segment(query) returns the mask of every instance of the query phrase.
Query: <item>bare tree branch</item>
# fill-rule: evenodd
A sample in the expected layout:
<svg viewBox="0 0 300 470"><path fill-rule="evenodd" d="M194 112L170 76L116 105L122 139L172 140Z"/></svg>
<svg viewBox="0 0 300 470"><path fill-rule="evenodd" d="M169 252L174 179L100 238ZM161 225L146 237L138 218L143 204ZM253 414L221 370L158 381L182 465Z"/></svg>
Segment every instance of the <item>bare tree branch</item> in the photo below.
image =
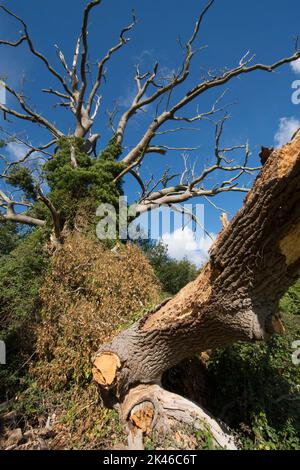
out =
<svg viewBox="0 0 300 470"><path fill-rule="evenodd" d="M91 117L91 118L93 121L96 117L98 113L99 108L101 103L102 96L100 95L96 97L98 98L97 99L95 105L94 111Z"/></svg>
<svg viewBox="0 0 300 470"><path fill-rule="evenodd" d="M176 127L178 128L169 129L163 130L165 131L156 132L155 135L158 136L163 135L170 134L182 131L200 131L200 128L190 127Z"/></svg>
<svg viewBox="0 0 300 470"><path fill-rule="evenodd" d="M88 54L88 42L87 38L88 34L87 27L88 29L88 24L89 16L93 8L101 4L102 0L95 0L90 2L85 8L83 16L82 28L81 29L81 34L82 50L80 66L81 80L82 81L80 90L78 98L76 114L78 119L81 119L81 114L85 92L87 87L86 69Z"/></svg>
<svg viewBox="0 0 300 470"><path fill-rule="evenodd" d="M6 45L14 47L16 47L23 43L23 42L27 40L26 36L21 36L20 39L14 42L4 40L0 40L0 45Z"/></svg>
<svg viewBox="0 0 300 470"><path fill-rule="evenodd" d="M104 67L114 53L120 49L121 47L129 42L129 39L124 37L125 33L131 30L135 26L136 22L136 17L133 11L133 19L132 23L123 29L120 34L120 40L116 45L109 49L107 53L104 57L98 64L98 71L96 80L88 99L87 108L88 113L90 113L93 102L97 92L100 86L104 71Z"/></svg>
<svg viewBox="0 0 300 470"><path fill-rule="evenodd" d="M214 103L209 111L204 112L200 112L198 105L197 108L197 113L195 116L191 117L174 116L171 120L178 121L183 121L189 123L194 123L192 122L208 119L213 115L214 115L223 111L230 106L229 104L219 107L218 106L218 105L228 91L226 88L221 94ZM158 134L157 132L156 135Z"/></svg>
<svg viewBox="0 0 300 470"><path fill-rule="evenodd" d="M32 152L32 153L37 152L39 152L45 155L45 156L52 157L51 153L46 151L51 147L51 146L57 143L57 139L52 140L46 144L38 147L33 146L25 140L16 135L9 132L5 129L2 127L0 127L0 131L6 135L10 140L12 142L17 142L29 148ZM22 163L26 160L25 155L22 159L12 162L6 163L9 164L15 164Z"/></svg>
<svg viewBox="0 0 300 470"><path fill-rule="evenodd" d="M38 123L51 132L54 136L58 137L62 137L63 133L56 128L53 124L39 114L33 111L26 103L23 97L13 89L5 83L3 83L4 88L12 95L16 98L19 103L21 107L27 114L22 114L0 103L0 109L4 111L9 114L24 120L30 121L34 123Z"/></svg>
<svg viewBox="0 0 300 470"><path fill-rule="evenodd" d="M38 188L38 200L45 204L45 205L49 210L51 214L53 223L55 236L58 241L60 240L61 236L61 232L62 228L61 223L59 210L58 212L55 207L49 198L45 196L41 188Z"/></svg>
<svg viewBox="0 0 300 470"><path fill-rule="evenodd" d="M3 216L6 220L27 225L39 226L41 227L45 225L46 221L30 216L25 213L20 213L15 211L15 206L22 206L28 208L33 208L34 206L32 202L22 201L16 201L7 195L4 191L0 189L0 208L5 210ZM61 225L60 214L55 207L51 201L48 197L44 195L42 188L37 184L35 188L36 194L36 199L42 202L49 210L51 214L54 230L55 237L58 242L61 237L61 233L62 227ZM0 176L9 180L9 176L5 175Z"/></svg>
<svg viewBox="0 0 300 470"><path fill-rule="evenodd" d="M77 74L77 67L80 49L81 41L81 36L79 36L79 37L76 44L73 60L71 72L70 76L71 80L72 87L73 93L77 90L77 86L79 81Z"/></svg>
<svg viewBox="0 0 300 470"><path fill-rule="evenodd" d="M136 180L140 186L142 190L142 194L143 196L146 192L146 187L143 180L140 175L136 171L132 170L129 171L129 172Z"/></svg>
<svg viewBox="0 0 300 470"><path fill-rule="evenodd" d="M116 134L116 130L114 126L114 121L116 116L117 116L119 109L118 110L118 105L119 104L115 103L113 108L111 111L108 109L106 110L106 114L108 118L108 126L112 131L114 135Z"/></svg>
<svg viewBox="0 0 300 470"><path fill-rule="evenodd" d="M0 41L0 45L7 45L13 46L11 45L17 46L21 44L22 42L26 41L32 54L40 59L46 66L50 73L56 77L64 88L68 95L72 95L72 93L63 77L53 68L49 61L45 56L35 49L32 41L28 31L28 27L24 20L19 17L4 6L0 4L0 8L10 16L14 18L23 26L24 32L24 36L15 43L9 43L9 44L5 41Z"/></svg>
<svg viewBox="0 0 300 470"><path fill-rule="evenodd" d="M56 90L54 90L50 88L51 89L42 89L42 92L50 94L52 94L59 97L64 99L69 100L70 98L69 96Z"/></svg>
<svg viewBox="0 0 300 470"><path fill-rule="evenodd" d="M140 200L137 205L137 215L147 211L164 205L179 204L193 197L204 197L208 199L224 192L249 192L248 188L237 185L237 181L245 174L253 174L261 169L261 167L252 167L248 166L248 162L250 155L249 145L237 145L226 148L221 148L220 143L224 124L228 118L227 114L221 121L216 124L214 157L216 162L209 167L204 168L200 175L196 176L195 164L190 168L188 164L188 156L184 154L184 170L178 175L169 175L168 169L163 175L153 186L148 192L144 191ZM223 180L210 189L203 186L208 176L216 171L221 172L230 173L234 175L227 180ZM237 150L244 150L244 159L243 164L227 164L233 161L226 158L226 153L233 152ZM168 187L168 182L180 175L179 183ZM157 189L161 184L162 188L158 190Z"/></svg>
<svg viewBox="0 0 300 470"><path fill-rule="evenodd" d="M5 173L13 166L15 166L23 163L27 161L32 154L40 152L50 157L52 157L52 156L49 152L45 152L45 150L54 145L57 143L57 140L55 139L44 145L39 147L34 147L29 144L23 140L19 139L20 138L15 137L15 140L19 141L21 143L31 149L27 152L26 152L24 156L18 160L10 162L7 162L7 167L5 171Z"/></svg>
<svg viewBox="0 0 300 470"><path fill-rule="evenodd" d="M145 153L157 153L161 155L165 155L167 153L167 149L162 147L156 146L149 146L145 151Z"/></svg>
<svg viewBox="0 0 300 470"><path fill-rule="evenodd" d="M67 64L65 57L63 53L59 48L58 45L53 46L56 48L58 57L63 67L69 76L71 75L71 72Z"/></svg>
<svg viewBox="0 0 300 470"><path fill-rule="evenodd" d="M123 139L125 129L129 119L140 109L152 103L162 96L172 91L176 87L185 81L189 74L191 61L194 55L193 44L199 32L203 20L206 14L214 2L214 0L210 0L200 14L191 37L186 44L186 51L184 61L181 70L164 86L156 85L155 80L158 69L158 63L155 64L152 74L148 73L141 76L138 67L135 79L138 86L138 92L129 110L124 113L119 123L117 130L117 138L119 143L121 143ZM144 97L151 83L158 90L148 97ZM145 80L144 84L141 83L144 78Z"/></svg>
<svg viewBox="0 0 300 470"><path fill-rule="evenodd" d="M249 150L248 145L238 145L221 148L221 138L226 116L217 124L215 134L214 162L210 167L206 167L196 175L195 163L191 167L184 156L184 168L181 174L172 175L166 170L161 178L153 184L153 177L147 185L135 169L142 163L145 156L150 153L165 155L168 150L178 150L193 151L194 147L172 147L152 142L159 136L188 129L184 127L169 129L162 128L164 124L175 121L191 124L205 119L211 120L212 116L224 110L225 106L220 106L220 102L227 91L223 92L208 111L201 111L198 106L195 116L184 116L181 112L190 103L207 91L224 85L234 78L259 70L271 72L281 66L300 58L297 40L295 54L284 58L270 65L258 64L251 65L254 58L248 50L233 68L223 70L217 74L211 71L187 92L173 94L174 89L180 91L180 87L189 77L192 60L197 51L195 44L200 32L202 22L215 0L209 0L199 15L191 35L184 45L184 56L180 69L168 76L160 72L158 62L150 72L142 73L138 64L136 68L135 79L137 90L130 107L123 113L115 130L113 123L116 111L112 112L109 118L110 125L116 135L117 143L122 144L129 120L138 112L142 111L150 104L156 104L156 115L137 144L130 148L121 161L127 165L114 180L116 182L129 173L137 180L143 192L139 202L140 212L161 205L179 204L192 197L201 196L209 199L225 191L235 191L244 192L249 191L237 182L245 174L251 174L260 168L248 166ZM17 47L26 41L32 54L45 64L48 70L59 82L63 91L45 87L42 91L62 99L56 106L69 107L76 119L76 128L72 136L84 138L87 145L84 151L89 152L91 148L95 148L99 134L90 134L101 104L101 96L98 92L105 74L105 66L115 52L129 41L126 35L137 23L133 12L133 21L120 32L119 41L109 49L104 57L98 61L96 76L88 91L88 54L89 50L88 33L90 14L95 7L101 4L102 0L92 0L84 9L80 34L77 40L71 66L69 66L63 52L56 46L59 59L68 77L65 78L53 68L48 59L35 48L24 21L4 6L0 4L0 9L19 22L22 26L22 35L16 42L0 40L0 45ZM29 150L20 160L9 164L23 163L37 151L47 155L47 149L65 135L53 124L29 106L23 94L4 84L5 88L17 101L22 112L0 103L0 110L7 114L26 121L39 124L52 133L55 139L41 147L28 146ZM213 187L204 187L204 182L215 172L226 174L231 173L228 177ZM235 164L227 155L239 150L245 150L244 164ZM10 211L11 217L17 202L9 198L9 202L1 198L1 208ZM51 212L55 226L55 208L51 208L51 203L39 188L39 197ZM71 161L73 168L77 166L75 147L71 147ZM165 109L160 112L163 104ZM176 177L177 184L173 184Z"/></svg>
<svg viewBox="0 0 300 470"><path fill-rule="evenodd" d="M195 189L192 191L190 191L187 186L181 185L176 186L164 189L152 194L149 198L145 199L137 204L136 209L137 216L151 209L155 209L161 206L168 206L171 204L176 204L184 202L194 197L213 197L219 194L226 192L241 192L245 193L249 192L249 189L244 187L240 187L236 185L227 186L214 188L215 189Z"/></svg>
<svg viewBox="0 0 300 470"><path fill-rule="evenodd" d="M282 59L270 65L257 64L249 66L243 64L226 72L218 77L201 83L192 89L169 110L163 112L156 118L152 122L144 135L137 145L123 158L122 162L129 164L136 160L140 161L141 152L148 146L159 128L167 121L176 119L176 113L197 97L210 89L221 86L233 79L233 78L241 75L250 73L257 70L261 70L271 72L284 64L292 62L300 58L300 51L291 56Z"/></svg>
<svg viewBox="0 0 300 470"><path fill-rule="evenodd" d="M8 221L12 221L17 223L36 226L45 226L45 221L29 216L25 214L15 212L15 205L28 205L23 202L18 203L12 200L0 189L0 208L6 209L3 215L4 219Z"/></svg>

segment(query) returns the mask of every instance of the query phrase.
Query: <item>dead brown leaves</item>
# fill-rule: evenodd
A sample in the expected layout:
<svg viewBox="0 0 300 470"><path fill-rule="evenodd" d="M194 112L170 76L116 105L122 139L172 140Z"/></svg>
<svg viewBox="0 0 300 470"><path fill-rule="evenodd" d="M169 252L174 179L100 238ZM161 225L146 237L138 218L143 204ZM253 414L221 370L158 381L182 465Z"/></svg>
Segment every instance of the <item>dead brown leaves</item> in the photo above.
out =
<svg viewBox="0 0 300 470"><path fill-rule="evenodd" d="M64 246L54 257L51 270L47 276L42 290L43 308L43 319L37 330L38 343L37 350L41 360L33 371L39 383L46 387L59 387L73 382L80 384L90 379L91 369L91 357L102 343L107 342L121 325L130 322L134 314L147 306L158 302L158 285L150 265L139 249L133 245L121 246L115 254L102 246L98 240L94 241L77 232L68 237Z"/></svg>

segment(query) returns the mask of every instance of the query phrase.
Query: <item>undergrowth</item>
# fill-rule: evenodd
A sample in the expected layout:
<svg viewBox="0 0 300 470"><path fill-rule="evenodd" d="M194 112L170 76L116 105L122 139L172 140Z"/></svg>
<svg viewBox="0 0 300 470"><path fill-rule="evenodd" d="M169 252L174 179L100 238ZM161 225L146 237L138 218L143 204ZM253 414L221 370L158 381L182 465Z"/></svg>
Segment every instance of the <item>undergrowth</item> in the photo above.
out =
<svg viewBox="0 0 300 470"><path fill-rule="evenodd" d="M277 450L300 449L300 365L293 364L292 357L294 350L292 346L293 342L300 339L300 318L297 314L293 316L284 312L283 317L287 332L282 336L273 336L266 342L254 344L237 344L229 348L216 351L211 355L208 365L208 370L213 381L214 394L211 398L211 408L212 412L237 432L242 445L244 449Z"/></svg>
<svg viewBox="0 0 300 470"><path fill-rule="evenodd" d="M55 419L55 432L49 443L52 449L103 449L120 448L127 440L116 412L106 409L99 398L98 390L91 377L91 359L98 347L111 339L114 334L130 325L161 300L161 288L150 264L139 248L131 244L119 246L117 251L113 252L94 239L75 231L67 235L64 245L50 259L46 252L42 232L35 231L19 244L15 244L9 253L2 254L0 272L0 294L2 337L17 349L10 347L9 352L12 359L8 367L0 369L3 398L14 398L12 406L21 418L23 428L45 425L49 416ZM300 449L300 366L292 363L292 343L300 338L299 281L280 302L287 334L270 338L266 343L240 344L212 352L206 365L185 363L184 369L192 377L194 384L178 381L178 375L169 377L177 392L189 395L193 393L192 399L200 402L232 429L243 449ZM185 430L177 429L171 441L154 435L146 439L146 449L163 448L212 449L211 436L195 429Z"/></svg>

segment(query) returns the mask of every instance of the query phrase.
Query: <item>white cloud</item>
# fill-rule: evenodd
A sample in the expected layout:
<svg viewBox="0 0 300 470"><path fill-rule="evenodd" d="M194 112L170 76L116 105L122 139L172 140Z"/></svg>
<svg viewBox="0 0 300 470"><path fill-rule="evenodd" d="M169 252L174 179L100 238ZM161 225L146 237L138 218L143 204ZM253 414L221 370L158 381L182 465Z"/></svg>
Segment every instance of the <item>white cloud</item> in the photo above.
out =
<svg viewBox="0 0 300 470"><path fill-rule="evenodd" d="M6 148L8 152L8 155L9 157L12 161L19 160L24 157L28 149L24 144L13 142L9 142Z"/></svg>
<svg viewBox="0 0 300 470"><path fill-rule="evenodd" d="M152 62L154 61L155 51L152 49L144 49L139 55L135 55L133 58L137 64L142 64L144 65L146 63Z"/></svg>
<svg viewBox="0 0 300 470"><path fill-rule="evenodd" d="M159 74L160 78L164 80L165 81L169 81L173 79L176 74L176 72L175 68L170 68L166 66L164 66L159 69Z"/></svg>
<svg viewBox="0 0 300 470"><path fill-rule="evenodd" d="M297 119L293 117L290 118L284 117L280 119L279 128L275 135L275 143L277 147L280 147L288 142L289 142L293 135L300 127L300 120Z"/></svg>
<svg viewBox="0 0 300 470"><path fill-rule="evenodd" d="M208 251L213 242L214 241L207 236L199 240L196 240L193 231L187 227L183 229L179 228L172 233L166 233L162 235L162 240L168 248L168 252L171 257L180 260L186 258L195 264L199 267L209 259ZM216 238L216 234L211 234L211 236L214 240Z"/></svg>
<svg viewBox="0 0 300 470"><path fill-rule="evenodd" d="M119 97L118 101L118 105L125 108L129 108L131 106L134 99L136 95L136 91L134 90L129 90L131 91L127 91L127 94L120 97Z"/></svg>
<svg viewBox="0 0 300 470"><path fill-rule="evenodd" d="M128 91L126 95L121 96L118 100L118 105L122 107L127 109L131 107L132 104L135 97L136 97L137 91L133 89L133 90ZM149 109L149 105L147 105L142 108L141 108L143 112L142 112L138 114L140 115L147 111ZM151 95L147 95L147 93L146 92L143 96L143 100L147 99Z"/></svg>
<svg viewBox="0 0 300 470"><path fill-rule="evenodd" d="M293 62L291 62L291 67L294 73L299 74L300 74L300 59L297 60Z"/></svg>

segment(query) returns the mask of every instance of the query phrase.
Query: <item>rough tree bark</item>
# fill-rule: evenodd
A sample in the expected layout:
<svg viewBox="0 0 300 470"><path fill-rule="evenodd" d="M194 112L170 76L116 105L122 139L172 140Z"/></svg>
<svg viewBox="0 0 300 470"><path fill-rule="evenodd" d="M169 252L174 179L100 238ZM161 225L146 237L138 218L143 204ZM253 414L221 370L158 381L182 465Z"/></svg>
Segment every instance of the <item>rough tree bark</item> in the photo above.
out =
<svg viewBox="0 0 300 470"><path fill-rule="evenodd" d="M110 406L119 405L125 421L136 422L133 418L137 405L144 405L144 415L154 422L158 401L166 413L170 408L162 406L163 400L158 398L162 388L153 389L154 384L159 384L163 372L187 358L205 350L228 345L237 341L253 341L266 339L270 334L283 332L283 327L276 313L281 296L295 280L300 270L300 131L290 143L280 149L274 150L257 178L251 191L245 199L243 207L234 218L222 231L210 251L210 260L195 281L189 284L164 305L146 315L132 326L115 337L112 342L101 347L95 357L93 374L100 387L101 394ZM178 406L186 411L185 418L190 414L177 395L177 405L173 402L173 410ZM151 404L153 411L149 414L146 404ZM210 426L217 443L219 438Z"/></svg>

